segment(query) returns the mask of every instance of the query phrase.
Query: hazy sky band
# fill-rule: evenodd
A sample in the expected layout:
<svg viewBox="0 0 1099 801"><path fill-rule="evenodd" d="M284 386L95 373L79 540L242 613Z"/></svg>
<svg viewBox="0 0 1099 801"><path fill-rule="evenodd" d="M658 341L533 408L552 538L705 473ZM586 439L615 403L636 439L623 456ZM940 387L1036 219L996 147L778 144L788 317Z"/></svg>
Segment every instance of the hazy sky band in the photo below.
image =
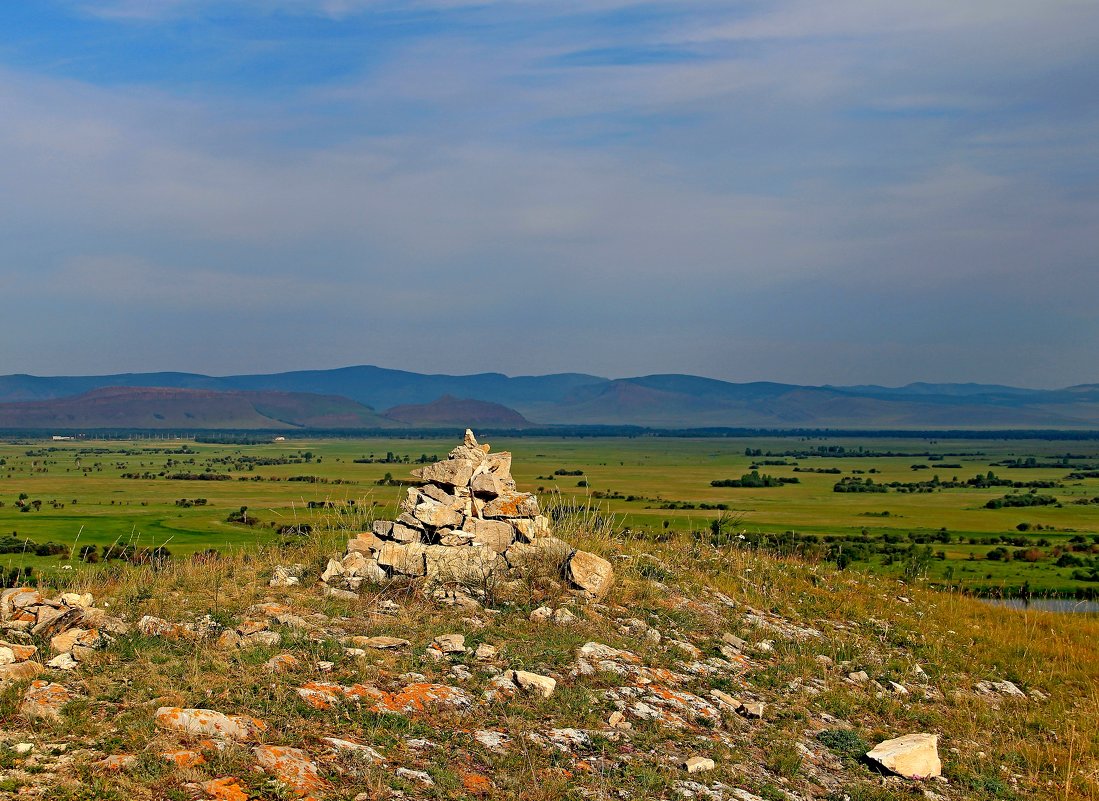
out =
<svg viewBox="0 0 1099 801"><path fill-rule="evenodd" d="M1097 193L1099 6L1092 2L693 2L467 2L137 1L0 3L0 233L5 244L0 275L8 291L0 372L87 373L165 369L227 373L371 363L426 372L589 372L611 376L682 371L734 380L842 383L974 380L1048 387L1097 380L1099 212Z"/></svg>

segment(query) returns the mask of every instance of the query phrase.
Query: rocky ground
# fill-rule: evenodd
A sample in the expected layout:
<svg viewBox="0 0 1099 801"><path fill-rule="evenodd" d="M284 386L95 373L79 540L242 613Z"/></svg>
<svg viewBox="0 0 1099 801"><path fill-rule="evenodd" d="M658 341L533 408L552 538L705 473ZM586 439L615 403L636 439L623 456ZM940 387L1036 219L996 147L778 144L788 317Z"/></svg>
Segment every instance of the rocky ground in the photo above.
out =
<svg viewBox="0 0 1099 801"><path fill-rule="evenodd" d="M379 587L354 602L326 597L316 585L269 589L270 566L240 560L222 566L224 587L213 587L196 570L162 574L98 602L84 594L46 598L31 589L0 595L5 661L0 791L21 797L223 799L314 797L347 799L487 797L538 798L858 799L1056 797L1056 776L1033 771L997 744L1005 731L1052 701L1048 692L1029 682L1017 684L988 664L980 676L960 674L920 656L934 606L897 595L882 599L892 618L855 619L785 614L705 585L676 586L651 558L642 571L625 569L622 584L601 602L586 601L567 591L500 608L456 608L426 599L413 585ZM908 780L876 766L863 755L881 740L922 732L939 736L944 777ZM754 571L746 562L728 565L749 581L759 579L761 557ZM955 715L987 722L959 737ZM843 577L853 591L880 591L885 587Z"/></svg>
<svg viewBox="0 0 1099 801"><path fill-rule="evenodd" d="M555 516L556 535L614 563L613 585L602 569L598 594L582 587L564 559L559 576L518 574L503 556L507 594L440 593L427 576L352 569L344 544L378 536L372 521L321 520L309 542L205 562L171 562L164 570L111 569L75 577L69 592L26 587L0 593L0 797L59 799L430 799L434 798L796 800L1099 799L1099 653L1096 621L1004 612L969 599L848 572L677 538L656 545L617 536L599 515ZM465 549L470 524L422 531ZM509 533L495 553L506 554L518 541Z"/></svg>

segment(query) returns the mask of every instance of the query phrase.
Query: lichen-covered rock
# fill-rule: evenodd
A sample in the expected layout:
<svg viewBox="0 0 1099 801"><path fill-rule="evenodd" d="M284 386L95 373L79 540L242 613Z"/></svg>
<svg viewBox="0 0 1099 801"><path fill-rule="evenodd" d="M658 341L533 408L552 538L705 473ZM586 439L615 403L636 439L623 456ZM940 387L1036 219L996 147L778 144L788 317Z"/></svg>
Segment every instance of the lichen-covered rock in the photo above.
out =
<svg viewBox="0 0 1099 801"><path fill-rule="evenodd" d="M22 716L29 719L41 719L57 721L61 721L61 711L64 706L77 698L76 694L62 685L37 679L30 685L24 695L19 707L19 711Z"/></svg>
<svg viewBox="0 0 1099 801"><path fill-rule="evenodd" d="M486 503L483 510L483 516L487 518L530 518L540 514L538 502L533 495L526 493L507 491Z"/></svg>
<svg viewBox="0 0 1099 801"><path fill-rule="evenodd" d="M270 745L263 745L252 748L259 767L286 785L298 796L305 796L312 792L324 790L329 785L320 775L317 767L303 750L290 747Z"/></svg>
<svg viewBox="0 0 1099 801"><path fill-rule="evenodd" d="M155 717L156 724L162 728L193 735L203 735L244 742L254 739L256 735L266 730L267 726L260 720L244 715L227 715L210 709L170 707L162 707L157 710Z"/></svg>

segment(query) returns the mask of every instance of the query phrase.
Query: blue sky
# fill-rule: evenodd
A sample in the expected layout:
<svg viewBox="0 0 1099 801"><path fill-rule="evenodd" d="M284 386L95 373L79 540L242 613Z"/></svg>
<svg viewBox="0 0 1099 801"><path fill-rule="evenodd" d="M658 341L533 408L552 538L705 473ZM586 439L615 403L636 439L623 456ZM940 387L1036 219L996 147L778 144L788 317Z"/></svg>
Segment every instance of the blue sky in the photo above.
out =
<svg viewBox="0 0 1099 801"><path fill-rule="evenodd" d="M175 369L218 374L370 363L425 372L589 372L611 376L681 371L727 379L846 384L968 380L1050 387L1099 380L1099 4L1074 0L777 1L483 0L39 0L0 4L0 275L6 292L0 372L89 373Z"/></svg>

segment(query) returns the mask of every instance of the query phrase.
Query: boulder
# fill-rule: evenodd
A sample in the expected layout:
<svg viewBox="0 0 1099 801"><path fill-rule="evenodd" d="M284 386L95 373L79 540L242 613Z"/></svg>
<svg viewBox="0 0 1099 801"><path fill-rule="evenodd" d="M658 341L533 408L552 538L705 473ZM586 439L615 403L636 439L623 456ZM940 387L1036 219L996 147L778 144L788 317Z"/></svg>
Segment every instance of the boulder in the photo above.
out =
<svg viewBox="0 0 1099 801"><path fill-rule="evenodd" d="M498 575L502 576L507 568L507 564L493 549L484 547L452 547L441 545L423 546L425 561L425 574L431 584L459 584L464 586L483 587Z"/></svg>
<svg viewBox="0 0 1099 801"><path fill-rule="evenodd" d="M317 767L303 750L291 747L270 745L263 745L253 748L257 763L264 771L289 787L296 795L304 797L327 788L329 784L320 775Z"/></svg>
<svg viewBox="0 0 1099 801"><path fill-rule="evenodd" d="M614 582L614 573L612 565L606 560L589 552L575 551L568 560L566 576L570 582L582 591L588 597L598 599L604 597Z"/></svg>
<svg viewBox="0 0 1099 801"><path fill-rule="evenodd" d="M884 741L875 746L866 756L888 770L910 779L926 779L940 776L942 767L937 748L938 735L924 733L915 733Z"/></svg>

